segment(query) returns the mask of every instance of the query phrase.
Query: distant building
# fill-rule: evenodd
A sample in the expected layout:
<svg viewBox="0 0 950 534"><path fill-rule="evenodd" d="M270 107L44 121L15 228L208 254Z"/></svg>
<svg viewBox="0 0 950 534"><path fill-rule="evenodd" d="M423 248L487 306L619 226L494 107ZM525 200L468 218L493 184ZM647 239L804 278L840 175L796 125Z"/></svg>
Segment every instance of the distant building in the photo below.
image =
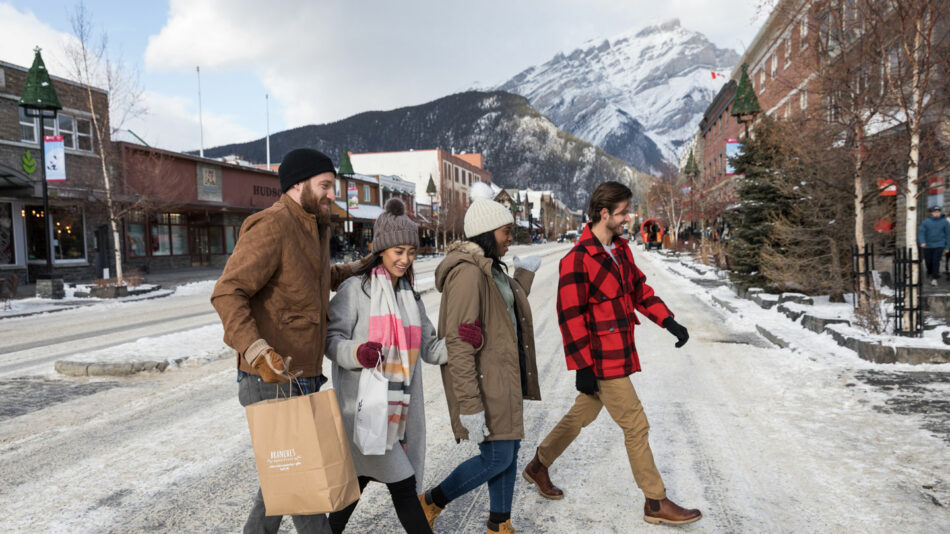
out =
<svg viewBox="0 0 950 534"><path fill-rule="evenodd" d="M441 198L444 190L447 194L445 198L450 202L464 199L467 206L468 190L472 183L480 181L491 184L493 175L484 168L481 154L454 154L440 149L370 153L350 153L353 169L358 173L380 175L397 175L406 180L413 182L416 186L416 201L429 204L430 199L426 191L430 178L434 181L437 191L437 198Z"/></svg>

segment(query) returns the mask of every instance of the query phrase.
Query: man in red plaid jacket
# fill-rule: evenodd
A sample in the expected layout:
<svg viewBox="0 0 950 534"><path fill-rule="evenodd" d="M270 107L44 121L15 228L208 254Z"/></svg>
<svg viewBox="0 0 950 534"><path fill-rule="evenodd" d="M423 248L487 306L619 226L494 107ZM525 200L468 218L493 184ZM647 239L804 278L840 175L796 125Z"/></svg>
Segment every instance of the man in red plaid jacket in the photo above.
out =
<svg viewBox="0 0 950 534"><path fill-rule="evenodd" d="M571 409L545 438L522 475L537 486L543 497L561 499L564 493L551 482L547 470L587 425L594 421L603 407L623 430L628 457L636 482L645 496L644 519L651 523L687 524L702 518L699 510L682 508L667 498L664 484L655 464L648 440L649 424L629 376L641 370L634 340L634 327L638 324L637 311L676 336L678 349L689 339L687 329L675 321L672 313L646 282L646 278L636 265L627 242L619 237L630 220L631 190L618 182L604 182L593 191L588 209L589 223L575 247L561 260L557 307L568 369L576 371L576 387L580 393Z"/></svg>

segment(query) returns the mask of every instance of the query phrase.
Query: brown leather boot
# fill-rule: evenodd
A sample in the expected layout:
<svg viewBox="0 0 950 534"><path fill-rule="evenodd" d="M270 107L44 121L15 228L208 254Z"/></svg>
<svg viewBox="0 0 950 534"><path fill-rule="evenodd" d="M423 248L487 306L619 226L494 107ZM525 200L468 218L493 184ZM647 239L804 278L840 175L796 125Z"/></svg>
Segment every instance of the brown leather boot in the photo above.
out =
<svg viewBox="0 0 950 534"><path fill-rule="evenodd" d="M659 500L651 499L647 498L644 507L644 520L649 523L656 524L666 523L676 525L688 524L699 520L702 516L701 512L696 509L685 509L666 498Z"/></svg>
<svg viewBox="0 0 950 534"><path fill-rule="evenodd" d="M549 478L548 469L540 462L537 451L532 461L528 464L523 472L523 477L530 483L536 485L541 495L547 499L558 500L563 498L563 491L554 485Z"/></svg>
<svg viewBox="0 0 950 534"><path fill-rule="evenodd" d="M433 528L435 519L440 515L443 510L444 509L433 502L432 501L428 490L426 492L418 496L420 503L425 515L430 528Z"/></svg>

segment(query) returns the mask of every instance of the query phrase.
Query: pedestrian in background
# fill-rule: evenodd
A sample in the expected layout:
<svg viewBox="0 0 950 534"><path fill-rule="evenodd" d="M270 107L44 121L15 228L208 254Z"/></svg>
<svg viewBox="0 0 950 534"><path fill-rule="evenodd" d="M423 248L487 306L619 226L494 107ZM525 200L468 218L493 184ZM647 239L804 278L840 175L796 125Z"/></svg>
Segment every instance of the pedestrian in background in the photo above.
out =
<svg viewBox="0 0 950 534"><path fill-rule="evenodd" d="M272 206L246 218L233 252L215 286L211 300L223 323L225 343L237 351L238 398L242 406L277 397L279 389L284 395L316 393L324 381L322 367L327 325L325 320L330 291L365 264L366 259L346 265L329 265L330 205L334 200L335 169L329 157L316 150L296 149L284 156L278 173L283 194ZM262 495L259 489L244 528L244 533L277 533L282 516L266 516ZM326 514L291 516L298 533L330 533ZM295 376L294 386L288 382Z"/></svg>
<svg viewBox="0 0 950 534"><path fill-rule="evenodd" d="M391 199L375 222L373 230L373 260L343 284L330 302L326 356L333 361L332 382L338 399L345 428L351 440L351 452L362 492L370 480L386 484L402 527L410 534L431 534L431 530L417 496L422 490L426 444L426 433L421 360L437 366L447 362L446 341L438 338L421 299L413 287L413 264L419 244L418 227L405 213L405 207L399 199ZM385 455L364 455L354 441L354 424L358 403L359 384L362 370L376 367L378 362L389 383L389 421ZM342 533L359 500L342 510L328 515L333 534ZM481 329L473 324L460 325L459 338L474 346L481 346Z"/></svg>
<svg viewBox="0 0 950 534"><path fill-rule="evenodd" d="M940 274L940 262L942 254L950 247L950 224L942 214L941 206L934 205L929 210L930 216L922 222L918 231L918 239L923 250L927 273L931 278L931 285L936 287Z"/></svg>
<svg viewBox="0 0 950 534"><path fill-rule="evenodd" d="M541 400L534 348L532 316L527 297L541 257L514 258L515 276L509 277L501 260L512 242L514 221L509 209L494 201L487 185L478 183L472 186L472 202L464 217L464 229L467 240L453 244L436 270L436 288L442 292L439 331L445 334L449 362L441 370L455 441L468 439L478 444L479 454L463 462L436 486L419 497L431 524L451 501L487 483L489 496L489 516L486 524L488 533L514 533L511 513L520 443L524 436L522 399ZM459 325L477 322L481 324L484 333L482 346L474 347L459 337Z"/></svg>
<svg viewBox="0 0 950 534"><path fill-rule="evenodd" d="M646 282L646 278L636 265L626 240L619 237L630 219L631 190L618 182L605 182L596 187L589 202L588 213L590 221L577 245L561 260L557 308L568 369L576 371L575 386L580 393L569 411L544 439L523 473L525 478L536 485L543 497L560 500L564 494L550 479L548 470L586 426L593 422L604 407L623 431L628 460L636 482L645 496L644 520L651 523L686 524L702 518L699 510L682 508L669 499L649 444L649 423L629 376L641 369L634 341L634 330L639 312L677 337L676 348L683 346L689 338L687 329L674 320L672 313Z"/></svg>

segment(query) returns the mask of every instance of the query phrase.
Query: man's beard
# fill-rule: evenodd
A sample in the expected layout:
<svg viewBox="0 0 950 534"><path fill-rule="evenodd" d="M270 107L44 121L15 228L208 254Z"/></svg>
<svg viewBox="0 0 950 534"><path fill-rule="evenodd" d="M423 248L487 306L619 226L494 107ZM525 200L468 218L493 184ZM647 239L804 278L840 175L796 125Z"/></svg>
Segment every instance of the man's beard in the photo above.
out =
<svg viewBox="0 0 950 534"><path fill-rule="evenodd" d="M610 230L613 236L618 236L623 233L623 229L624 223L619 223L615 225L611 225L609 221L606 226L608 230Z"/></svg>
<svg viewBox="0 0 950 534"><path fill-rule="evenodd" d="M314 193L310 184L306 182L301 193L300 203L304 210L316 216L318 225L322 227L330 224L330 199L326 197L322 198L318 198Z"/></svg>

